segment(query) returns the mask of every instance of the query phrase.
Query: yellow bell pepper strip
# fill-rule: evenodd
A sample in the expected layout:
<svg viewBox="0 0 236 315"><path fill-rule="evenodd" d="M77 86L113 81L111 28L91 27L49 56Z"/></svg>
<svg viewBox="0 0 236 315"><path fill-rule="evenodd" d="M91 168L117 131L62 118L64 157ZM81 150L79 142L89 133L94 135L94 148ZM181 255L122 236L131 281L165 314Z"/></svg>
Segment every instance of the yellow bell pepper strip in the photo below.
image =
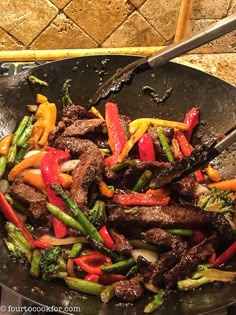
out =
<svg viewBox="0 0 236 315"><path fill-rule="evenodd" d="M13 138L13 134L10 134L6 136L0 141L0 156L6 156L8 153L9 148L11 144L11 142Z"/></svg>
<svg viewBox="0 0 236 315"><path fill-rule="evenodd" d="M42 135L45 128L46 123L47 122L40 119L34 124L34 128L28 141L30 144L29 150L30 149L35 148L39 140Z"/></svg>
<svg viewBox="0 0 236 315"><path fill-rule="evenodd" d="M115 163L117 163L118 159L119 156L126 143L126 139L119 119L118 112L118 108L116 104L109 102L105 104L105 118L108 131L108 143L110 147L113 155L105 159L105 164L107 165L111 165Z"/></svg>
<svg viewBox="0 0 236 315"><path fill-rule="evenodd" d="M37 153L33 155L32 155L27 158L23 160L18 164L14 166L11 170L8 175L8 179L9 181L13 181L17 175L18 175L23 171L28 168L33 166L41 161L46 152L45 151L41 151Z"/></svg>
<svg viewBox="0 0 236 315"><path fill-rule="evenodd" d="M174 159L178 161L182 160L183 156L183 155L180 149L178 142L175 138L174 136L172 139L172 150L174 157Z"/></svg>
<svg viewBox="0 0 236 315"><path fill-rule="evenodd" d="M44 115L43 119L45 120L45 128L41 137L38 143L39 145L43 145L43 146L47 145L48 137L50 131L54 129L56 121L56 105L53 103L44 103L39 106L44 106Z"/></svg>
<svg viewBox="0 0 236 315"><path fill-rule="evenodd" d="M214 187L219 190L229 190L236 191L236 178L234 179L227 180L216 182L218 183L212 183L208 185L208 188L212 188Z"/></svg>
<svg viewBox="0 0 236 315"><path fill-rule="evenodd" d="M64 189L68 189L71 185L73 181L73 177L70 175L66 173L60 173L59 178L60 176L60 182L62 186Z"/></svg>
<svg viewBox="0 0 236 315"><path fill-rule="evenodd" d="M1 191L0 192L0 210L7 220L17 226L20 230L24 236L30 244L33 249L35 247L34 243L34 239L31 233L26 227L21 219L16 215L11 206L7 201L5 197Z"/></svg>
<svg viewBox="0 0 236 315"><path fill-rule="evenodd" d="M105 120L101 113L100 113L96 107L92 106L90 110L88 111L92 113L96 116L96 117L104 121Z"/></svg>
<svg viewBox="0 0 236 315"><path fill-rule="evenodd" d="M148 128L148 123L144 123L146 122L142 123L137 127L136 131L132 134L130 138L126 143L123 149L118 158L118 161L116 162L121 162L127 155L133 147L136 142L142 137L147 130Z"/></svg>
<svg viewBox="0 0 236 315"><path fill-rule="evenodd" d="M207 167L207 168L204 169L207 175L211 181L218 182L221 180L221 176L219 172L209 163Z"/></svg>
<svg viewBox="0 0 236 315"><path fill-rule="evenodd" d="M110 189L104 181L101 181L99 184L99 189L102 195L103 195L109 198L113 197L114 193L114 189Z"/></svg>
<svg viewBox="0 0 236 315"><path fill-rule="evenodd" d="M36 103L41 104L47 102L48 102L48 98L45 96L41 94L36 94Z"/></svg>
<svg viewBox="0 0 236 315"><path fill-rule="evenodd" d="M179 122L173 121L164 120L160 119L152 118L140 118L133 121L129 124L129 130L131 134L135 132L140 125L141 124L146 123L146 124L155 126L160 127L166 127L183 130L188 130L189 128L189 126L187 124Z"/></svg>

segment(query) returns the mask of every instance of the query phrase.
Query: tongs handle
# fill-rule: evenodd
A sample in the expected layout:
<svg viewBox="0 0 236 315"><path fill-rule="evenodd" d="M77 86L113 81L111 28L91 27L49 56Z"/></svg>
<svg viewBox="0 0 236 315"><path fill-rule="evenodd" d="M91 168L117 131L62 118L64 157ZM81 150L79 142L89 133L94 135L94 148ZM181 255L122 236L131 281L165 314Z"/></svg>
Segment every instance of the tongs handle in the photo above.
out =
<svg viewBox="0 0 236 315"><path fill-rule="evenodd" d="M214 147L214 148L218 153L219 154L221 153L231 145L236 142L236 126L234 126L231 130L231 131L226 134L221 141L218 142Z"/></svg>
<svg viewBox="0 0 236 315"><path fill-rule="evenodd" d="M226 18L223 19L218 22L211 25L203 32L201 31L184 39L165 48L155 53L148 57L147 62L151 68L155 68L165 63L170 60L205 44L236 29L236 13Z"/></svg>

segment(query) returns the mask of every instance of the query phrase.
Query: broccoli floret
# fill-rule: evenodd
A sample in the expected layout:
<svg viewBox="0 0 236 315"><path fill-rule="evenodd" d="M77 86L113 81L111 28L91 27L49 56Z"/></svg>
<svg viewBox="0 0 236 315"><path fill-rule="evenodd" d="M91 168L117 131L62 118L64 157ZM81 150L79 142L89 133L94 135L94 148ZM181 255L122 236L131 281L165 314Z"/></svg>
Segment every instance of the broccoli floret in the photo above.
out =
<svg viewBox="0 0 236 315"><path fill-rule="evenodd" d="M212 268L210 268L206 265L198 266L197 271L189 278L179 281L178 282L178 289L185 291L192 290L197 288L205 284L216 281L225 282L230 282L235 280L236 278L236 272L224 271Z"/></svg>
<svg viewBox="0 0 236 315"><path fill-rule="evenodd" d="M198 202L198 206L203 209L207 211L213 211L222 213L227 212L234 212L234 203L232 199L231 198L232 193L228 191L222 191L215 189L217 188L212 188L210 192L205 194L201 195Z"/></svg>
<svg viewBox="0 0 236 315"><path fill-rule="evenodd" d="M106 224L107 220L106 212L105 210L105 206L104 202L97 200L99 201L96 201L92 209L89 210L89 212L88 217L91 223L98 229L99 229Z"/></svg>
<svg viewBox="0 0 236 315"><path fill-rule="evenodd" d="M10 222L6 222L5 228L7 232L7 238L3 239L10 253L14 258L19 259L23 259L24 262L25 260L31 262L32 253L32 249L29 243L21 232L15 225Z"/></svg>
<svg viewBox="0 0 236 315"><path fill-rule="evenodd" d="M40 261L40 267L42 274L43 279L45 280L49 280L53 278L63 278L67 276L68 275L66 270L67 270L64 251L58 246L53 246L44 251Z"/></svg>

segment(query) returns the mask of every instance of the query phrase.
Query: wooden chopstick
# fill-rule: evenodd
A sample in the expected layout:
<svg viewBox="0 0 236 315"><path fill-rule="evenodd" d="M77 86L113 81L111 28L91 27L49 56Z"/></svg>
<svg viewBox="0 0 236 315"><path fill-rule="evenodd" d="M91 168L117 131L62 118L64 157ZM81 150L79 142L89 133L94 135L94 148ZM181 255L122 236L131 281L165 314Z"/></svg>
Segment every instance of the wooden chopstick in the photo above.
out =
<svg viewBox="0 0 236 315"><path fill-rule="evenodd" d="M182 0L181 3L179 15L177 23L176 33L175 35L174 42L177 42L184 38L186 35L188 30L189 20L192 8L192 0Z"/></svg>

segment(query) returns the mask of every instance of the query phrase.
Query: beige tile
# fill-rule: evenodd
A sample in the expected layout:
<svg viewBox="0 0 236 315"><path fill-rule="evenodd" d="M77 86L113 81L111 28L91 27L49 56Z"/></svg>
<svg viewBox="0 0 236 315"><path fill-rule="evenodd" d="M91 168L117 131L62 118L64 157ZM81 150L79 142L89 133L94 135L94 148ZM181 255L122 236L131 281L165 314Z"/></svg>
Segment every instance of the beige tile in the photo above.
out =
<svg viewBox="0 0 236 315"><path fill-rule="evenodd" d="M147 0L141 7L139 10L141 14L145 17L156 30L163 36L165 40L169 40L174 37L176 28L177 21L181 0Z"/></svg>
<svg viewBox="0 0 236 315"><path fill-rule="evenodd" d="M228 15L236 13L236 0L231 0L230 6L229 10Z"/></svg>
<svg viewBox="0 0 236 315"><path fill-rule="evenodd" d="M138 12L134 12L102 45L104 47L111 47L146 46L157 46L162 45L166 42L163 39L153 28Z"/></svg>
<svg viewBox="0 0 236 315"><path fill-rule="evenodd" d="M125 0L101 0L97 1L89 0L73 0L64 10L67 15L79 26L88 34L99 43L101 43L126 19L128 15L133 9L131 5Z"/></svg>
<svg viewBox="0 0 236 315"><path fill-rule="evenodd" d="M6 32L0 29L0 51L5 50L18 50L26 48L21 44L16 41L18 40L16 40L12 37Z"/></svg>
<svg viewBox="0 0 236 315"><path fill-rule="evenodd" d="M71 0L49 0L53 3L60 9L64 8Z"/></svg>
<svg viewBox="0 0 236 315"><path fill-rule="evenodd" d="M131 3L137 8L141 6L146 0L130 0Z"/></svg>
<svg viewBox="0 0 236 315"><path fill-rule="evenodd" d="M198 1L193 1L192 15L190 16L193 18L199 19L204 18L214 18L216 19L225 17L227 14L228 9L230 1L231 0L196 0Z"/></svg>
<svg viewBox="0 0 236 315"><path fill-rule="evenodd" d="M194 49L194 53L208 53L206 54L213 53L221 53L232 52L236 52L236 31L234 31L224 36L205 45L195 50ZM206 29L209 25L217 21L218 20L206 19L202 19L198 20L192 20L191 22L193 31L198 31Z"/></svg>
<svg viewBox="0 0 236 315"><path fill-rule="evenodd" d="M86 34L73 22L62 13L58 15L43 33L39 35L39 37L32 43L31 48L34 49L71 49L88 48L97 47L97 43Z"/></svg>
<svg viewBox="0 0 236 315"><path fill-rule="evenodd" d="M45 28L56 15L58 13L58 9L48 0L16 0L10 0L6 1L1 1L0 22L0 26L22 42L27 45Z"/></svg>

